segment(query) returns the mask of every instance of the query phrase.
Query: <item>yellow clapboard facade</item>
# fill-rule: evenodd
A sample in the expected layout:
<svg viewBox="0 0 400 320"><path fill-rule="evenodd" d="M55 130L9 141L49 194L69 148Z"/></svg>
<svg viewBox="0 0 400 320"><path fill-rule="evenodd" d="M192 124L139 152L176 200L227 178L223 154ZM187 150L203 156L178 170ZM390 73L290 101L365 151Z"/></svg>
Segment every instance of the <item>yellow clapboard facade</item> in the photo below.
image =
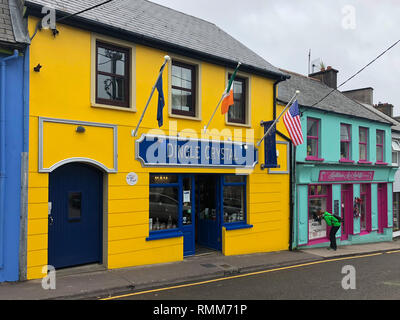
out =
<svg viewBox="0 0 400 320"><path fill-rule="evenodd" d="M178 261L184 258L182 237L146 241L149 234L149 173L237 174L237 170L222 168L162 168L144 167L135 158L135 141L144 133L162 134L170 136L183 135L205 139L224 140L227 136L234 140L255 143L263 136L264 130L260 125L261 120L267 121L273 118L273 88L274 80L252 74L238 73L248 79L248 125L236 125L227 123L226 118L218 111L212 121L208 134L203 135L202 130L210 118L226 86L228 73L233 71L219 65L176 55L172 53L92 33L75 27L58 24L59 33L55 38L50 30L43 30L37 33L30 47L30 71L40 63L42 70L30 73L30 123L27 256L27 279L43 278L42 268L48 264L49 194L49 177L54 170L69 162L84 162L88 159L104 173L102 249L102 263L109 269ZM263 143L259 149L259 162L253 170L247 170L247 188L246 193L247 223L254 227L237 230L222 230L222 253L228 255L287 250L289 245L289 217L290 213L288 159L288 146L281 137L277 136L278 163L280 168L271 170L285 173L271 173L266 169L261 171L260 164L265 160ZM164 71L164 91L166 103L164 110L164 127L157 128L157 92L150 104L136 138L131 135L138 122L166 55L198 65L198 114L193 119L171 115L170 109L171 99L171 64ZM95 44L97 39L130 48L132 62L130 66L131 78L130 98L132 103L130 109L95 104L93 96L95 91L94 84ZM131 172L138 174L138 182L133 186L127 184L126 176ZM38 19L29 17L29 32L33 35ZM82 124L86 129L83 134L77 134L76 127ZM283 124L279 123L278 130L287 135Z"/></svg>

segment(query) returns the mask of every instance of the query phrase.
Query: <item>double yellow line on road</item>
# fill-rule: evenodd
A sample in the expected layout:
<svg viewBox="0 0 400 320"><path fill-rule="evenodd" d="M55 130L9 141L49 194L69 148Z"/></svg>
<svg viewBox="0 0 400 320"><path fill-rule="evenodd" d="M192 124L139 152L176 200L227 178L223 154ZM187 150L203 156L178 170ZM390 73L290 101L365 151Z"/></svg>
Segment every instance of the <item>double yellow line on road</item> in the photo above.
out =
<svg viewBox="0 0 400 320"><path fill-rule="evenodd" d="M188 287L206 284L228 280L240 278L262 274L272 272L284 270L292 269L324 263L354 259L364 258L368 257L381 255L385 253L396 253L400 252L400 250L396 250L394 251L382 252L370 254L356 256L337 258L330 259L311 262L289 266L270 269L253 272L231 276L198 282L179 285L161 288L138 292L121 295L100 299L101 300L110 300L124 298L132 296L140 295L170 290Z"/></svg>

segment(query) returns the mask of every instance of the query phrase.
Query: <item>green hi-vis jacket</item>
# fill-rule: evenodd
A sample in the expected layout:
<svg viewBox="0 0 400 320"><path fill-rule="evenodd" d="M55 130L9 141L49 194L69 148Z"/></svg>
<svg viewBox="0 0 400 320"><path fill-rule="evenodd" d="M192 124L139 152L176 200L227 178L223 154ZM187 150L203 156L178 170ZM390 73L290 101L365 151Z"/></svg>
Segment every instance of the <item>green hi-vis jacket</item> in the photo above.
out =
<svg viewBox="0 0 400 320"><path fill-rule="evenodd" d="M341 226L341 223L331 214L327 212L326 211L323 215L323 217L326 222L328 226L332 226L339 227Z"/></svg>

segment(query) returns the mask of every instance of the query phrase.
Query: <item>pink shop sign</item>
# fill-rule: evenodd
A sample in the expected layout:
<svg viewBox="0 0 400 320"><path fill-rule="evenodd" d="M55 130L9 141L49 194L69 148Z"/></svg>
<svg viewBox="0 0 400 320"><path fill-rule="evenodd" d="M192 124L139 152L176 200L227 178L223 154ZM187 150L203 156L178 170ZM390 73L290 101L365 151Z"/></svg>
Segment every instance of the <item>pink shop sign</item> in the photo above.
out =
<svg viewBox="0 0 400 320"><path fill-rule="evenodd" d="M372 181L374 176L374 171L350 171L328 170L321 170L319 176L319 181L327 182L346 181Z"/></svg>

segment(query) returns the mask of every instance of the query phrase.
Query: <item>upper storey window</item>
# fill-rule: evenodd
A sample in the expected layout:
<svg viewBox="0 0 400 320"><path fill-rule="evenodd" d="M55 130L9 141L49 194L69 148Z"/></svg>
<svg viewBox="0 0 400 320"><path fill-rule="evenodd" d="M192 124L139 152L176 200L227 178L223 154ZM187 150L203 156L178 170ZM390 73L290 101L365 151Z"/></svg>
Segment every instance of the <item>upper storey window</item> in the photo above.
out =
<svg viewBox="0 0 400 320"><path fill-rule="evenodd" d="M131 58L129 49L101 42L96 42L96 103L106 105L130 108L130 62Z"/></svg>
<svg viewBox="0 0 400 320"><path fill-rule="evenodd" d="M196 67L182 62L172 61L172 114L194 117L196 116Z"/></svg>

